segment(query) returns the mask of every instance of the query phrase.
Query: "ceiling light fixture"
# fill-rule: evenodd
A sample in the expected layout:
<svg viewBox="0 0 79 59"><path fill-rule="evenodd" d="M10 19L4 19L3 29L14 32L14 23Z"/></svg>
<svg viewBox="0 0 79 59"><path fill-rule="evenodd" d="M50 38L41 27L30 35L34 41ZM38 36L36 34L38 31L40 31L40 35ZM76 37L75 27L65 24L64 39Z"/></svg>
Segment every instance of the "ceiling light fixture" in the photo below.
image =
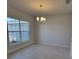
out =
<svg viewBox="0 0 79 59"><path fill-rule="evenodd" d="M38 22L42 22L46 21L46 18L44 17L36 17L36 18Z"/></svg>
<svg viewBox="0 0 79 59"><path fill-rule="evenodd" d="M43 5L40 5L40 7L43 7Z"/></svg>
<svg viewBox="0 0 79 59"><path fill-rule="evenodd" d="M41 23L47 20L46 19L45 17L36 17L37 21L37 22L41 22ZM40 5L40 7L43 7L43 5Z"/></svg>

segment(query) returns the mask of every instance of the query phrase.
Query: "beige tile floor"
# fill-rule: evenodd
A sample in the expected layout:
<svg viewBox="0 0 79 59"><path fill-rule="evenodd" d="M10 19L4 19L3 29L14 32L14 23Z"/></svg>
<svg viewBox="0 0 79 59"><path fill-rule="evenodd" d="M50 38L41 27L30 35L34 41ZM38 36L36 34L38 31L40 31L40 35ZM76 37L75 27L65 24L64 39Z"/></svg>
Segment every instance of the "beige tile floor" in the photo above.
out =
<svg viewBox="0 0 79 59"><path fill-rule="evenodd" d="M70 52L69 49L65 48L58 47L52 46L54 47L43 45L33 45L27 48L25 48L12 54L8 55L8 59L70 59L69 54L70 56Z"/></svg>

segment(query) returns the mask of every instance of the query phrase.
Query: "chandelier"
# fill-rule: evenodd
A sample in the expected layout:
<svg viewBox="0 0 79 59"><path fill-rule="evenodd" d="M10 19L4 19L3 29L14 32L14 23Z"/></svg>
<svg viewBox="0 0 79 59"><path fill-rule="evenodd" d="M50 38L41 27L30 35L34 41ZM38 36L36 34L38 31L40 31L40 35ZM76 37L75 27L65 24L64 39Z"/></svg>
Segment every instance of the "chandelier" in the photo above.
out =
<svg viewBox="0 0 79 59"><path fill-rule="evenodd" d="M42 22L46 21L46 18L44 17L36 17L36 19L38 22Z"/></svg>
<svg viewBox="0 0 79 59"><path fill-rule="evenodd" d="M38 15L36 18L37 22L43 23L42 22L46 21L46 18L44 17L40 17L42 16L38 17ZM43 6L41 3L39 7L42 8Z"/></svg>

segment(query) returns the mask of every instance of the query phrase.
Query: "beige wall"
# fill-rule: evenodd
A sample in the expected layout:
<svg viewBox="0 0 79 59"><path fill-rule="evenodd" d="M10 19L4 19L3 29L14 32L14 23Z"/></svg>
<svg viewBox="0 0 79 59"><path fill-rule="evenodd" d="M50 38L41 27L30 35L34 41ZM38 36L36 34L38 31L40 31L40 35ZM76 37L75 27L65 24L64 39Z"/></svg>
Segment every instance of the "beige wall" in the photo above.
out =
<svg viewBox="0 0 79 59"><path fill-rule="evenodd" d="M72 21L71 17L72 19L71 14L67 14L63 15L59 15L51 16L46 17L47 20L43 23L38 25L37 23L37 29L36 36L37 34L38 43L43 44L49 45L54 46L52 45L63 47L67 47L68 49L71 45L71 41L72 31ZM39 29L38 30L38 28L39 28Z"/></svg>
<svg viewBox="0 0 79 59"><path fill-rule="evenodd" d="M8 10L7 10L7 15L8 17L12 17L20 20L25 20L30 22L30 28L31 30L30 30L30 39L32 40L29 42L28 43L23 43L24 44L16 45L16 46L12 46L11 48L9 45L7 46L8 47L8 53L15 51L21 48L26 47L27 45L30 45L30 44L34 43L34 40L35 40L35 34L34 33L35 33L35 27L34 27L35 26L34 19L33 17L23 13L14 8L13 8L12 7L8 6L8 8L7 8ZM8 41L8 40L7 40ZM7 43L8 43L8 42Z"/></svg>

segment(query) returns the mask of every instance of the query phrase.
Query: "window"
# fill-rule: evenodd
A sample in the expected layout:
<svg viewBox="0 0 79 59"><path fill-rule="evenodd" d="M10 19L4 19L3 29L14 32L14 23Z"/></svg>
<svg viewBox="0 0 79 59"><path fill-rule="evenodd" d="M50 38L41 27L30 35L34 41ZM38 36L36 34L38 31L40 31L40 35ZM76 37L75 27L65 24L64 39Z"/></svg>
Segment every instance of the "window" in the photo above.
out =
<svg viewBox="0 0 79 59"><path fill-rule="evenodd" d="M30 25L28 21L24 21L11 18L7 18L8 29L8 33L9 41L10 45L11 45L23 42L27 42L31 39L29 38L30 36Z"/></svg>

